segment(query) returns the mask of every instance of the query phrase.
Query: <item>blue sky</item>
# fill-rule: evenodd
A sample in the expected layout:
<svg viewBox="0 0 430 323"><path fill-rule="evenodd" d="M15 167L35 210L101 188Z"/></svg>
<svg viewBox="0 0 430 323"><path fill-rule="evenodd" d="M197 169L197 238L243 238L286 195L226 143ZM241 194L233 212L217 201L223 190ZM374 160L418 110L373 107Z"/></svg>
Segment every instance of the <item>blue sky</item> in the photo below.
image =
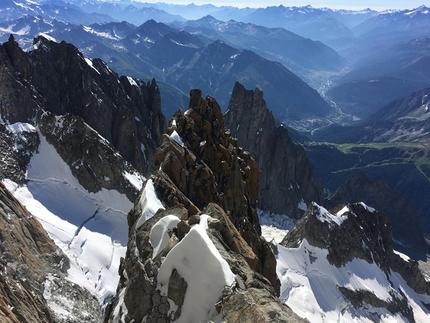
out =
<svg viewBox="0 0 430 323"><path fill-rule="evenodd" d="M162 2L180 4L188 4L192 2L199 5L204 4L211 3L218 6L225 5L240 7L263 7L276 5L293 6L301 6L310 4L314 7L323 7L353 9L362 9L370 7L370 8L379 10L384 9L399 9L416 8L423 4L430 7L430 1L418 0L363 0L359 1L355 0L294 0L290 1L286 0L270 0L266 1L256 0L237 0L233 1L219 0L146 0L139 0L143 2Z"/></svg>

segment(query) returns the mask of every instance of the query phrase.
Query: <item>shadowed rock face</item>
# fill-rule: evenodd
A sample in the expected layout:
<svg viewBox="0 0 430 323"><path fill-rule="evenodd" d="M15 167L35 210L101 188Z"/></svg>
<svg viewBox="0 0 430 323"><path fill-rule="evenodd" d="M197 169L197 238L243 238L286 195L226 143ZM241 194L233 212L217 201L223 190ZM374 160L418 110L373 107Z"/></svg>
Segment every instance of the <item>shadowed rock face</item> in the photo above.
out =
<svg viewBox="0 0 430 323"><path fill-rule="evenodd" d="M179 318L184 309L185 295L193 282L192 276L186 282L177 270L172 270L166 294L161 293L157 281L164 259L178 252L176 247L188 239L188 234L208 216L206 233L216 249L229 266L235 276L233 285L225 287L221 294L217 296L216 311L227 321L245 320L252 321L258 318L259 322L299 322L303 321L278 299L279 281L276 275L276 261L270 246L260 235L260 226L255 207L258 189L259 175L256 163L246 151L239 147L238 142L224 126L224 120L218 103L211 97L202 98L201 90L191 90L189 108L185 113L181 110L175 113L156 153L156 171L149 179L165 210L159 209L154 216L142 222L142 217L146 217L149 213L144 197L148 195L146 187L128 217L130 229L127 254L120 268L121 279L118 288L118 296L109 304L106 311L105 322L127 322L133 319L138 323L144 318L149 322L170 322ZM177 216L176 225L167 231L169 240L161 251L154 257L150 238L151 232L155 225L173 216ZM187 251L191 254L198 253L202 246L195 246Z"/></svg>
<svg viewBox="0 0 430 323"><path fill-rule="evenodd" d="M108 140L133 167L145 174L151 172L156 145L165 127L165 119L161 111L160 93L155 80L147 83L125 77L119 77L100 59L88 60L72 45L64 42L56 43L40 36L34 40L34 49L28 52L22 51L12 37L0 47L0 74L2 78L0 102L0 112L4 120L11 123L20 122L34 123L37 115L43 110L58 115L70 114L81 117L87 124Z"/></svg>
<svg viewBox="0 0 430 323"><path fill-rule="evenodd" d="M424 249L426 246L423 234L416 211L403 195L393 190L387 182L381 181L374 181L363 173L361 172L351 178L345 183L328 199L324 202L327 207L330 208L343 203L350 202L363 202L385 213L388 217L392 227L394 239L400 242L408 248L417 248Z"/></svg>
<svg viewBox="0 0 430 323"><path fill-rule="evenodd" d="M99 322L101 314L101 309L97 301L86 291L68 281L63 273L68 269L69 264L67 259L48 236L38 221L4 188L3 183L0 182L0 321L6 323L49 323L59 322L67 316L67 310L74 314L67 319L69 323L88 322ZM63 318L54 310L63 307ZM67 305L61 303L64 298L68 299Z"/></svg>
<svg viewBox="0 0 430 323"><path fill-rule="evenodd" d="M282 126L276 127L273 114L267 109L262 90L248 91L239 83L235 83L228 109L225 115L226 126L230 128L232 135L238 138L243 148L249 151L258 164L260 171L260 188L258 196L258 207L264 210L279 214L286 214L291 217L300 218L309 204L313 201L320 203L322 199L322 186L313 183L313 167L307 158L304 148L300 145L295 145L289 136L287 129Z"/></svg>
<svg viewBox="0 0 430 323"><path fill-rule="evenodd" d="M43 290L44 270L48 267L49 257L53 257L57 250L54 244L48 237L38 221L34 218L27 211L4 187L2 183L0 183L0 265L0 321L5 322L34 322L38 320L42 322L53 322L46 303L42 296Z"/></svg>

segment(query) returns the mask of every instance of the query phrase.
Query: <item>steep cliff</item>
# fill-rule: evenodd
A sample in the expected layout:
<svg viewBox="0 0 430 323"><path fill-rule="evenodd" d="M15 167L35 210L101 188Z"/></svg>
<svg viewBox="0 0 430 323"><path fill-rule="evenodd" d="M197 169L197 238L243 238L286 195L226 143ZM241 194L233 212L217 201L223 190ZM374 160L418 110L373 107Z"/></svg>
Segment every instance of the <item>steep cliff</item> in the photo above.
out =
<svg viewBox="0 0 430 323"><path fill-rule="evenodd" d="M232 135L238 138L243 148L249 151L258 164L260 171L260 188L258 198L258 208L278 214L285 214L294 218L300 218L312 201L322 202L322 184L314 184L313 167L307 158L304 148L300 145L296 145L289 136L286 128L282 126L276 127L273 115L267 108L263 97L263 93L260 89L246 90L240 83L236 83L233 90L228 109L225 115L226 126L230 128Z"/></svg>

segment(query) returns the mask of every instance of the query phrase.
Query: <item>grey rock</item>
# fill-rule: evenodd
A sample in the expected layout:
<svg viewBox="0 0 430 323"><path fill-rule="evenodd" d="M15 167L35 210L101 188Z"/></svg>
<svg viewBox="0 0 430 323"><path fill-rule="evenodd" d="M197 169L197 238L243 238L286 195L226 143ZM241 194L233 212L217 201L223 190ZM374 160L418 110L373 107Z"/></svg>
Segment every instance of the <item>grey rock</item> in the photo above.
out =
<svg viewBox="0 0 430 323"><path fill-rule="evenodd" d="M3 117L11 123L18 122L33 122L42 109L57 115L71 114L80 117L103 137L108 140L133 167L145 174L153 170L153 158L158 140L165 128L165 119L161 111L160 92L154 79L146 84L138 80L130 80L125 77L118 77L102 60L94 59L90 66L77 48L64 42L56 43L39 36L34 41L38 48L27 53L20 49L12 36L0 49L0 74L7 76L3 87L0 111ZM143 152L141 145L146 148Z"/></svg>
<svg viewBox="0 0 430 323"><path fill-rule="evenodd" d="M322 185L314 182L312 165L307 158L304 148L300 145L294 144L286 128L282 126L276 127L273 115L267 108L263 97L263 93L260 89L246 90L240 83L236 82L225 117L226 126L230 128L231 134L239 139L239 143L242 147L250 152L257 162L260 172L260 187L258 195L258 208L277 214L285 214L294 218L299 218L303 215L306 208L299 208L299 204L305 203L308 207L312 201L322 203Z"/></svg>

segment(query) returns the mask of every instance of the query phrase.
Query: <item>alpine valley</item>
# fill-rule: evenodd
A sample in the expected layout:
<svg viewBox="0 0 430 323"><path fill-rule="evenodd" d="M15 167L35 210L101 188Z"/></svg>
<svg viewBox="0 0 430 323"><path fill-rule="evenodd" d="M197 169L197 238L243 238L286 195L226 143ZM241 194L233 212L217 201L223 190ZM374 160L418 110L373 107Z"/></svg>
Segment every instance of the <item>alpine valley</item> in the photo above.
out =
<svg viewBox="0 0 430 323"><path fill-rule="evenodd" d="M430 9L425 6L386 11L274 6L258 8L188 4L147 3L129 0L2 0L0 10L0 323L263 322L430 322L430 112Z"/></svg>

